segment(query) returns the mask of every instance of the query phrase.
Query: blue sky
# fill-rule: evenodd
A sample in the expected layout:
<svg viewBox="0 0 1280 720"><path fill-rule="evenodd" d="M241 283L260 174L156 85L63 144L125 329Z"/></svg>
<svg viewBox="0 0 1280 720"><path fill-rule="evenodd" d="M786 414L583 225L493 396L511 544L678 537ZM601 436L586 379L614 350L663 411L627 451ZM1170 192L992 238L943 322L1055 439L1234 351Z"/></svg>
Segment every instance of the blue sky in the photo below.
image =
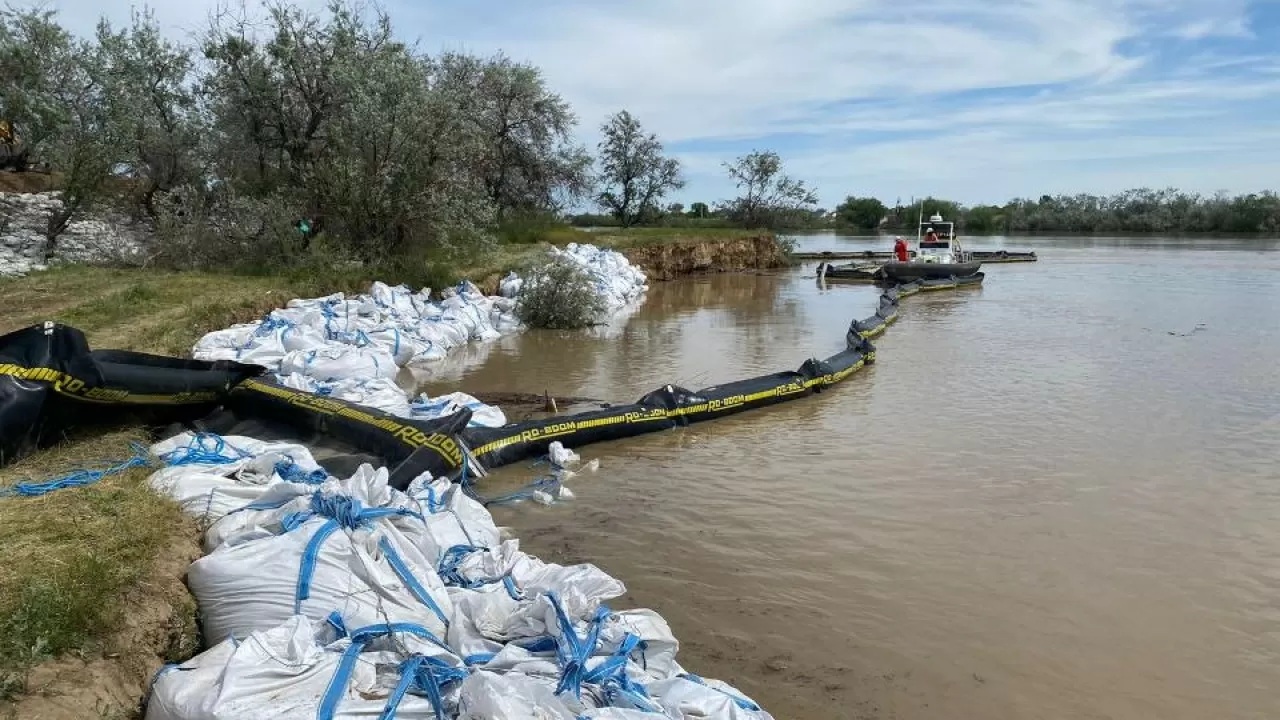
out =
<svg viewBox="0 0 1280 720"><path fill-rule="evenodd" d="M385 0L400 34L428 51L447 49L487 53L499 50L541 66L553 87L572 103L581 120L581 139L594 148L599 124L616 109L629 108L685 164L688 186L675 200L715 202L734 194L720 163L755 148L778 150L789 173L814 185L828 208L850 194L878 196L886 202L929 194L975 204L1050 193L1108 193L1132 187L1175 187L1206 193L1280 188L1280 0L553 0ZM127 21L131 0L51 0L67 25L86 34L102 13L117 23ZM176 36L200 27L217 0L160 0L152 4L161 23Z"/></svg>

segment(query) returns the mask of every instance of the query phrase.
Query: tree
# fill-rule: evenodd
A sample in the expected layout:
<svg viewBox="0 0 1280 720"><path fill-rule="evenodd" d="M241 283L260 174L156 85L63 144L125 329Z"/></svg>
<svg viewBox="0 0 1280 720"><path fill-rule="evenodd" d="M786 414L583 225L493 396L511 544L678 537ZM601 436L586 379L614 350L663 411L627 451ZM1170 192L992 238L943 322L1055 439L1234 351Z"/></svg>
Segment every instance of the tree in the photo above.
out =
<svg viewBox="0 0 1280 720"><path fill-rule="evenodd" d="M778 154L772 151L754 151L724 166L742 194L724 206L731 220L747 228L768 228L775 229L801 221L817 205L817 194L802 182L782 173L782 162Z"/></svg>
<svg viewBox="0 0 1280 720"><path fill-rule="evenodd" d="M676 202L669 205L666 210L666 214L678 216L684 214L684 204Z"/></svg>
<svg viewBox="0 0 1280 720"><path fill-rule="evenodd" d="M578 262L563 258L557 258L550 263L533 268L525 272L525 282L518 297L516 313L522 322L531 327L554 329L575 329L595 324L606 309L603 299L596 291L593 280Z"/></svg>
<svg viewBox="0 0 1280 720"><path fill-rule="evenodd" d="M74 40L56 21L56 15L50 11L5 9L0 15L0 115L10 120L25 140L33 157L46 160L62 173L61 205L48 216L44 257L47 262L54 254L58 237L77 215L88 209L99 195L114 165L118 135L108 116L103 83L107 74L100 46Z"/></svg>
<svg viewBox="0 0 1280 720"><path fill-rule="evenodd" d="M850 196L836 208L837 218L840 223L864 230L872 230L878 228L886 215L887 209L883 203L876 198L869 197L863 198Z"/></svg>
<svg viewBox="0 0 1280 720"><path fill-rule="evenodd" d="M689 212L689 217L700 218L705 218L709 216L710 210L707 204L702 202L696 202L691 204Z"/></svg>
<svg viewBox="0 0 1280 720"><path fill-rule="evenodd" d="M657 215L659 201L670 191L684 187L679 163L676 159L663 156L663 147L654 133L645 133L639 122L624 109L612 117L600 128L604 137L598 146L602 168L601 181L603 187L597 200L601 207L615 216L623 227L630 227L646 215Z"/></svg>
<svg viewBox="0 0 1280 720"><path fill-rule="evenodd" d="M586 149L572 139L577 120L566 101L548 89L540 70L535 66L513 62L503 54L482 62L476 94L482 110L475 116L484 136L488 138L488 155L483 169L486 186L498 212L553 212L577 201L589 191L591 158Z"/></svg>
<svg viewBox="0 0 1280 720"><path fill-rule="evenodd" d="M287 5L269 6L269 31L260 42L246 17L223 16L216 20L203 45L210 65L201 90L210 103L216 175L237 195L258 199L266 211L308 218L316 231L322 229L338 247L365 261L384 260L427 249L455 250L483 243L496 215L487 175L494 141L476 119L479 106L474 74L456 71L457 57L427 58L395 38L388 15L381 12L367 18L356 5L334 2L323 19Z"/></svg>
<svg viewBox="0 0 1280 720"><path fill-rule="evenodd" d="M121 173L135 180L139 201L152 217L156 215L154 200L157 193L185 184L198 184L206 173L199 145L204 128L190 81L193 66L190 50L163 39L151 13L135 13L130 28L115 33L105 21L99 24L97 35L106 112L120 142L117 160Z"/></svg>

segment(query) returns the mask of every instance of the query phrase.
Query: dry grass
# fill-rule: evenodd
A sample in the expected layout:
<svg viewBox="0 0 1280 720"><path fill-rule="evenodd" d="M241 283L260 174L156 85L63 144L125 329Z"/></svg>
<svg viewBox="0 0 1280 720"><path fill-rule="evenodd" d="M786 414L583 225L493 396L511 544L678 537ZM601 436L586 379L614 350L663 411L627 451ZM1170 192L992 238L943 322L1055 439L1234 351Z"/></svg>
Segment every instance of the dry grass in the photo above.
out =
<svg viewBox="0 0 1280 720"><path fill-rule="evenodd" d="M150 490L145 483L150 470L140 468L103 479L94 485L51 493L41 497L0 496L0 700L24 690L27 671L38 663L65 653L93 652L96 643L119 628L125 608L120 603L126 592L147 577L156 558L179 537L185 539L192 530L176 505ZM123 460L129 456L131 442L150 442L142 430L125 430L52 448L0 471L0 488L30 479L42 481L77 470L107 466L103 459ZM191 636L182 645L195 648L193 623L181 633Z"/></svg>

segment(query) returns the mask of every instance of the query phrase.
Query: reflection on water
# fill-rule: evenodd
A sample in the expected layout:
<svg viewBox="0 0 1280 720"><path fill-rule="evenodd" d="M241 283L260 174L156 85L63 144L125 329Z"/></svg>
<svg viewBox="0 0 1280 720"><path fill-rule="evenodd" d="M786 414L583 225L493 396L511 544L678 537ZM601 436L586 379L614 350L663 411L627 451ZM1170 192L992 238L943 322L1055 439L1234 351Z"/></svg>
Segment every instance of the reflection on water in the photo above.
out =
<svg viewBox="0 0 1280 720"><path fill-rule="evenodd" d="M1220 240L982 239L974 247L1035 248L1041 263L990 266L981 290L919 295L905 301L898 324L877 342L879 362L825 395L676 431L582 449L586 458L601 457L602 472L572 483L578 500L553 507L522 507L498 512L530 551L561 562L592 561L627 582L626 603L654 607L672 622L688 668L736 683L782 718L1251 718L1280 718L1280 380L1274 359L1280 356L1280 256L1274 243ZM848 320L872 312L877 290L864 286L817 286L810 266L773 275L726 275L654 285L647 302L606 338L583 333L528 333L490 345L478 367L461 362L438 374L439 389L542 391L628 401L668 381L698 386L784 369L840 349ZM515 466L486 479L491 492L522 482L534 471ZM814 249L879 247L883 243L826 237Z"/></svg>

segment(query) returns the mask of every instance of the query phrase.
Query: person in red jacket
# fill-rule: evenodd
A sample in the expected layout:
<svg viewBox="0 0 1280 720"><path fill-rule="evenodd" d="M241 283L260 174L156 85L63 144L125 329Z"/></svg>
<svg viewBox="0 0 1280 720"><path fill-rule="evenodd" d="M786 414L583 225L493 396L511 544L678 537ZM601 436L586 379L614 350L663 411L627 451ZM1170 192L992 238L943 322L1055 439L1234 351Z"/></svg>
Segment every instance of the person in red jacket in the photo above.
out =
<svg viewBox="0 0 1280 720"><path fill-rule="evenodd" d="M895 240L894 251L899 262L908 262L908 247L906 241L899 235Z"/></svg>

